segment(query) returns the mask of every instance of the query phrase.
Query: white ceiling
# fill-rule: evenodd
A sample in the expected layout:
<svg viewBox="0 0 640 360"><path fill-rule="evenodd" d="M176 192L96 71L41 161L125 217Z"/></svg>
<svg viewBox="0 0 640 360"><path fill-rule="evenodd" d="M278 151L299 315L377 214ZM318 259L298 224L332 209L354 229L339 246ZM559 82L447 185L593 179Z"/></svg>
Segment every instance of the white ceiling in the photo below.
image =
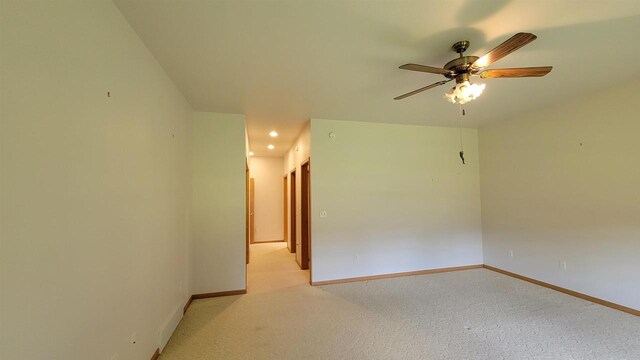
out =
<svg viewBox="0 0 640 360"><path fill-rule="evenodd" d="M640 53L640 0L564 1L555 0L523 1L510 0L370 1L157 1L115 0L116 4L195 110L246 114L251 147L258 156L282 156L309 118L452 126L459 124L458 106L447 103L443 96L448 85L395 102L393 97L440 80L441 76L401 70L397 66L411 62L440 67L457 55L449 47L458 40L471 40L471 46L466 55L481 55L518 32L532 32L538 36L537 40L494 64L491 68L553 65L555 69L544 78L514 79L485 79L487 87L482 97L466 106L468 114L462 126L480 126L494 120L510 117L632 79L640 79L640 68L637 64ZM267 134L273 128L282 134L273 142ZM266 143L276 144L276 151L266 151Z"/></svg>

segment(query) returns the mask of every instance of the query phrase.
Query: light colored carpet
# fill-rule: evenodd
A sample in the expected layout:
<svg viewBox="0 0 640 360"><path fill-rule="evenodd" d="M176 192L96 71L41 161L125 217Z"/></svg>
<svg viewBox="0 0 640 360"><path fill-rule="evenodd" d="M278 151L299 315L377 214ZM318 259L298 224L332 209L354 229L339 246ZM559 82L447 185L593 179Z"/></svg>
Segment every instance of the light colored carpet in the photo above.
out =
<svg viewBox="0 0 640 360"><path fill-rule="evenodd" d="M315 287L308 286L308 272L299 270L284 243L252 245L248 294L244 295L194 301L161 356L161 360L238 359L566 359L627 359L640 359L640 318L483 269Z"/></svg>

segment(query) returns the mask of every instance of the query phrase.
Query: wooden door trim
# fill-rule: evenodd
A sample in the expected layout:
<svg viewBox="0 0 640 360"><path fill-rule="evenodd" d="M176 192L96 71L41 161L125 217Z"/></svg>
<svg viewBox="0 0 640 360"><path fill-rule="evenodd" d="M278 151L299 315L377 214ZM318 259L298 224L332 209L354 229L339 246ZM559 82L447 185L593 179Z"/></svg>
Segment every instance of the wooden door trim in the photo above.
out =
<svg viewBox="0 0 640 360"><path fill-rule="evenodd" d="M313 273L312 266L313 268L312 255L312 200L311 191L312 187L310 171L311 173L310 158L309 156L301 165L309 164L308 186L309 190L308 199L308 218L309 216L308 223L308 255L309 263L308 261L309 273L309 282L311 285L313 277L312 278Z"/></svg>
<svg viewBox="0 0 640 360"><path fill-rule="evenodd" d="M283 179L283 241L287 242L288 238L288 228L287 230L288 224L287 218L288 214L288 196L287 192L288 188L287 183L288 185L288 180L287 176L284 176Z"/></svg>
<svg viewBox="0 0 640 360"><path fill-rule="evenodd" d="M310 269L311 259L311 195L310 164L310 158L308 158L300 164L301 172L301 228L301 258L300 265L302 269ZM305 167L308 168L306 172L304 171Z"/></svg>
<svg viewBox="0 0 640 360"><path fill-rule="evenodd" d="M250 216L250 225L249 223L250 229L250 233L249 237L250 241L251 244L255 243L255 187L255 180L254 178L250 178L250 210L249 208Z"/></svg>
<svg viewBox="0 0 640 360"><path fill-rule="evenodd" d="M246 250L246 255L245 253L246 259L246 264L249 264L250 254L249 255L250 249L250 214L249 216L250 211L249 196L250 186L249 182L250 177L248 164L246 161L245 166L246 164L245 188L245 208L246 206L245 212L246 222L245 226Z"/></svg>
<svg viewBox="0 0 640 360"><path fill-rule="evenodd" d="M296 243L297 239L297 226L296 221L297 217L296 212L296 203L297 199L296 194L296 167L289 173L289 181L290 187L289 192L290 196L289 203L291 204L290 209L290 219L289 223L290 237L289 242L290 246L289 250L292 254L297 252L297 247Z"/></svg>

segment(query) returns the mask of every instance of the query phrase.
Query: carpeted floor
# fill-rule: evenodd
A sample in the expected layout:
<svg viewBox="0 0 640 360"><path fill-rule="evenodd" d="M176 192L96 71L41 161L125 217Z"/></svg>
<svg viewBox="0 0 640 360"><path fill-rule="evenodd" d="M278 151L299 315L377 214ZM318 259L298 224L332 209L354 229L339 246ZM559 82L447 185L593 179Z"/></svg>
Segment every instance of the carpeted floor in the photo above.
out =
<svg viewBox="0 0 640 360"><path fill-rule="evenodd" d="M308 272L299 269L284 243L252 245L248 293L244 295L194 301L161 356L161 360L242 359L538 359L623 360L640 359L640 318L483 269L315 287L308 285Z"/></svg>

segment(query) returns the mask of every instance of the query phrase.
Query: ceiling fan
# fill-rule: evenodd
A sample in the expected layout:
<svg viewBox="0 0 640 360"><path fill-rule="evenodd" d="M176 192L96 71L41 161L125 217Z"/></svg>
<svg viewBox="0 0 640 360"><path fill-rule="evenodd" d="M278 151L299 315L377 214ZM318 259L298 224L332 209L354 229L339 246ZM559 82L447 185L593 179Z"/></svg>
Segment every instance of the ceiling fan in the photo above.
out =
<svg viewBox="0 0 640 360"><path fill-rule="evenodd" d="M443 80L399 96L393 99L399 100L439 86L455 80L457 85L445 94L448 100L453 103L464 104L480 96L484 88L485 84L473 84L469 81L471 76L478 76L482 78L503 78L536 77L544 76L552 70L552 66L482 70L486 67L533 41L538 37L530 33L518 33L513 36L490 51L482 57L463 55L470 45L470 41L460 41L453 44L452 49L459 54L458 58L450 61L441 68L415 64L406 64L399 67L401 69L444 75L448 80Z"/></svg>

